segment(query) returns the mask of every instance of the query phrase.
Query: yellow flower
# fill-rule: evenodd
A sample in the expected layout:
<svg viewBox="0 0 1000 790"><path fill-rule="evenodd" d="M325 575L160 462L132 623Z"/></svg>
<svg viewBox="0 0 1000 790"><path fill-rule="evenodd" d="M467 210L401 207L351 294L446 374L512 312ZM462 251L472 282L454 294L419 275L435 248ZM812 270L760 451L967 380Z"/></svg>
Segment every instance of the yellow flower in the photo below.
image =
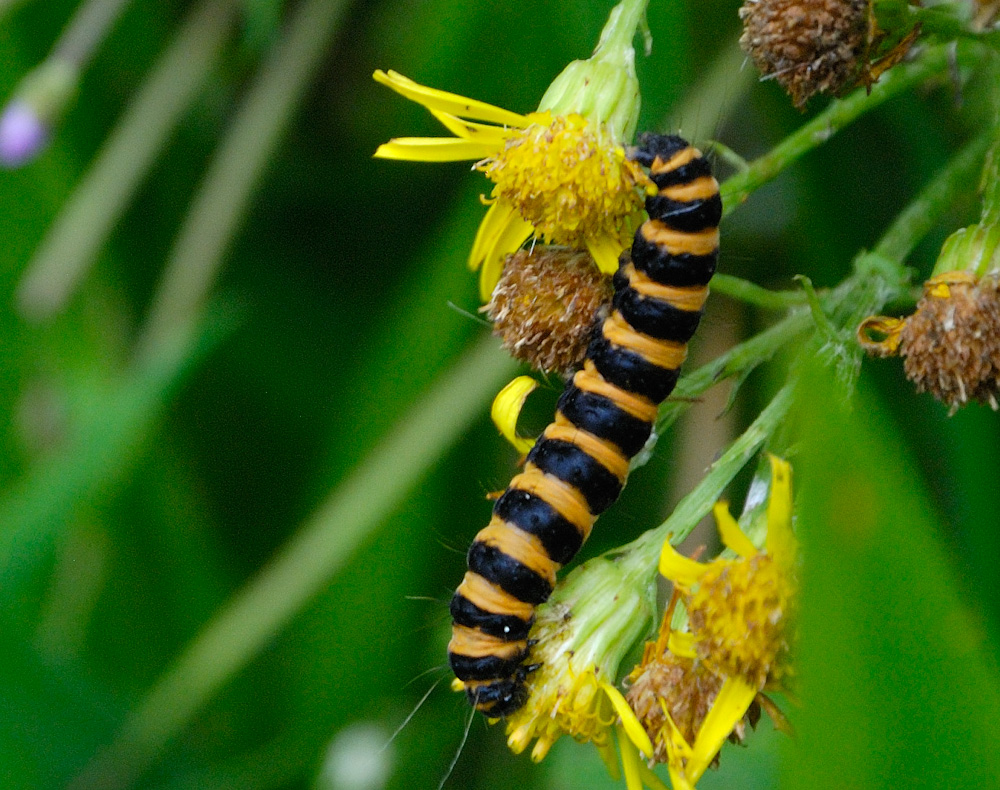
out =
<svg viewBox="0 0 1000 790"><path fill-rule="evenodd" d="M530 637L534 643L528 663L539 665L529 676L529 698L524 706L506 719L508 746L516 753L522 752L534 741L530 756L536 761L543 759L557 739L567 734L580 742L593 742L613 774L617 764L612 741L618 717L646 754L652 754L651 744L614 684L621 660L648 628L654 605L654 590L628 563L598 557L584 564L558 586L550 601L540 607Z"/></svg>
<svg viewBox="0 0 1000 790"><path fill-rule="evenodd" d="M791 470L787 462L771 456L771 490L766 512L767 533L764 552L758 551L723 504L715 506L715 514L724 544L737 555L735 559L720 559L704 564L682 556L668 543L664 545L660 563L661 573L675 584L675 594L684 601L689 617L689 632L671 630L672 606L666 613L659 638L646 646L642 663L630 674L627 698L653 744L655 761L666 762L674 790L693 788L727 739L742 740L746 724L753 724L760 713L755 703L762 688L775 685L788 675L788 620L795 588L796 541L792 532Z"/></svg>
<svg viewBox="0 0 1000 790"><path fill-rule="evenodd" d="M690 634L671 642L671 649L676 653L696 658L720 676L740 679L757 690L778 684L789 670L789 620L796 591L795 572L796 544L791 525L791 469L787 462L771 456L771 491L766 514L767 528L764 551L758 551L722 502L715 506L714 513L723 543L738 556L734 559L719 558L703 564L682 556L667 542L661 555L660 570L683 595L690 622Z"/></svg>
<svg viewBox="0 0 1000 790"><path fill-rule="evenodd" d="M616 272L619 253L626 247L642 211L642 191L654 188L642 169L626 157L624 143L634 132L639 104L632 40L644 13L646 0L625 0L613 10L592 58L573 62L555 80L542 99L538 111L523 115L458 95L422 86L395 72L375 71L374 79L425 107L455 136L440 138L396 138L376 149L376 157L434 162L470 160L494 183L487 212L480 225L469 258L470 269L480 270L480 297L487 302L500 276L506 256L516 251L531 235L547 243L588 250L603 273Z"/></svg>

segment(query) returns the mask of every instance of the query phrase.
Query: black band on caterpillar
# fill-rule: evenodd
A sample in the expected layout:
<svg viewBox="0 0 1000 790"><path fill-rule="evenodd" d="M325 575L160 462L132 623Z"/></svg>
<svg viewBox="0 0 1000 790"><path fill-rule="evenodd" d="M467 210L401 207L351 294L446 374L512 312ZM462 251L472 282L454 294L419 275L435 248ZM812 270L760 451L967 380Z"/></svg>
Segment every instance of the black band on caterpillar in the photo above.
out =
<svg viewBox="0 0 1000 790"><path fill-rule="evenodd" d="M645 200L649 219L636 232L631 255L615 275L612 311L595 328L584 364L559 400L556 418L529 453L524 473L517 475L494 506L491 524L478 534L469 551L469 571L452 599L453 633L448 655L455 675L464 682L471 705L492 718L511 714L528 699L528 637L536 606L550 596L557 570L572 559L587 538L597 515L615 502L625 482L629 463L649 438L660 404L674 389L689 339L697 329L710 278L715 271L722 204L708 161L679 136L643 135L630 157L648 168L659 193Z"/></svg>

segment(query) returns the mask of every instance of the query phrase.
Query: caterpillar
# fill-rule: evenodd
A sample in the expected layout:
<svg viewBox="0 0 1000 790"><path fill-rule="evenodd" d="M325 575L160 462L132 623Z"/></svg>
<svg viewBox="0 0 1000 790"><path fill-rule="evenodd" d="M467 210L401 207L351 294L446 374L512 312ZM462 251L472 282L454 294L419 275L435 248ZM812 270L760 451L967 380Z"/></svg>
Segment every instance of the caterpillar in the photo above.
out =
<svg viewBox="0 0 1000 790"><path fill-rule="evenodd" d="M454 630L448 648L451 667L463 684L471 705L491 718L510 715L528 700L528 674L538 667L527 664L535 607L547 600L554 587L557 570L571 560L585 542L598 515L613 504L625 484L631 458L641 450L649 438L660 405L674 389L690 338L697 328L717 259L721 198L708 161L681 137L645 134L628 155L647 169L658 191L644 202L649 218L637 229L629 256L624 256L613 279L614 294L609 312L596 324L583 365L559 398L555 418L528 454L524 468L495 502L491 523L477 534L468 553L468 569L450 604Z"/></svg>

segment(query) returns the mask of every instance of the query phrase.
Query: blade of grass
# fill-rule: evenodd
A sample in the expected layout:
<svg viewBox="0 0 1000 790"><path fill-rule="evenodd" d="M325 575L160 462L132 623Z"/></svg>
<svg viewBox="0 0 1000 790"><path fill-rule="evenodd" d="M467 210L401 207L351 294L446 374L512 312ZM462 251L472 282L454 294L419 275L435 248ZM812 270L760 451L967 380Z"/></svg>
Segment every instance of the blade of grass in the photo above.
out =
<svg viewBox="0 0 1000 790"><path fill-rule="evenodd" d="M185 23L117 124L85 175L63 207L29 263L17 293L18 304L24 314L37 320L46 319L63 309L89 268L144 177L215 63L231 28L236 4L233 0L202 0L189 14Z"/></svg>
<svg viewBox="0 0 1000 790"><path fill-rule="evenodd" d="M278 555L223 607L160 678L129 717L111 745L72 783L73 790L122 788L132 785L199 710L231 677L242 669L341 568L356 548L373 534L380 523L403 501L407 493L473 421L485 413L485 403L514 371L514 364L490 341L483 341L439 381L339 487L321 504Z"/></svg>
<svg viewBox="0 0 1000 790"><path fill-rule="evenodd" d="M137 351L140 357L152 356L168 336L190 334L222 262L225 252L248 208L249 202L309 83L327 50L348 3L344 0L305 0L297 9L287 29L262 68L207 171L172 250L159 285Z"/></svg>
<svg viewBox="0 0 1000 790"><path fill-rule="evenodd" d="M195 344L174 347L149 364L135 367L112 385L96 383L91 391L74 393L84 404L63 451L34 466L0 497L0 603L5 604L16 600L39 563L62 531L78 503L94 501L103 496L119 482L153 436L163 410L184 377L224 336L229 327L224 322L210 327ZM0 606L0 611L15 612L17 607Z"/></svg>

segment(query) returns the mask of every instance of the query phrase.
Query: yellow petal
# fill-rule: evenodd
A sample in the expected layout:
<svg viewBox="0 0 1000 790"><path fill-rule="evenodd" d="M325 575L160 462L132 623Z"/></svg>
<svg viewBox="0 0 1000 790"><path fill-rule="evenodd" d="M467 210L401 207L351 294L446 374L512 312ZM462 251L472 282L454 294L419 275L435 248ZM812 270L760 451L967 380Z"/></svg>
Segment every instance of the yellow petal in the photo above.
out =
<svg viewBox="0 0 1000 790"><path fill-rule="evenodd" d="M410 137L406 138L394 138L387 143L379 146L374 155L377 158L414 161L441 162L471 160L478 160L488 156L495 152L495 146L481 141L456 138L429 138Z"/></svg>
<svg viewBox="0 0 1000 790"><path fill-rule="evenodd" d="M727 677L699 730L685 773L690 782L695 783L708 767L738 722L742 719L757 693L757 689L741 678Z"/></svg>
<svg viewBox="0 0 1000 790"><path fill-rule="evenodd" d="M642 782L639 767L639 755L624 727L618 726L618 739L627 790L642 790Z"/></svg>
<svg viewBox="0 0 1000 790"><path fill-rule="evenodd" d="M892 317L880 316L869 316L857 327L856 336L859 343L866 352L879 357L894 356L898 351L902 331L906 324L906 320Z"/></svg>
<svg viewBox="0 0 1000 790"><path fill-rule="evenodd" d="M697 654L694 637L691 633L671 630L668 640L668 648L674 655L685 658L693 659L697 659Z"/></svg>
<svg viewBox="0 0 1000 790"><path fill-rule="evenodd" d="M765 545L766 551L780 563L793 562L797 549L797 544L792 528L792 507L791 468L788 462L773 455L769 455L772 468L771 488L767 513L767 533Z"/></svg>
<svg viewBox="0 0 1000 790"><path fill-rule="evenodd" d="M605 235L593 239L589 238L586 241L587 247L601 272L608 275L612 275L619 269L619 256L624 248L617 239Z"/></svg>
<svg viewBox="0 0 1000 790"><path fill-rule="evenodd" d="M480 298L484 303L489 301L502 273L506 256L517 251L525 240L529 238L534 231L533 226L522 218L516 213L512 213L508 218L507 223L495 240L493 246L487 250L484 257L479 281L480 293Z"/></svg>
<svg viewBox="0 0 1000 790"><path fill-rule="evenodd" d="M621 734L627 735L629 739L648 760L653 754L653 746L647 733L619 690L607 682L602 682L601 686L607 695L615 711L621 720Z"/></svg>
<svg viewBox="0 0 1000 790"><path fill-rule="evenodd" d="M528 125L528 119L521 115L489 104L455 94L430 88L417 83L392 70L385 72L377 69L373 75L374 79L407 98L416 102L429 109L450 113L465 118L486 121L508 126L521 127Z"/></svg>
<svg viewBox="0 0 1000 790"><path fill-rule="evenodd" d="M667 742L668 762L668 770L673 790L693 790L694 781L689 781L685 768L689 763L693 754L691 746L687 743L679 729L667 711L665 704L661 702L669 729L669 738Z"/></svg>
<svg viewBox="0 0 1000 790"><path fill-rule="evenodd" d="M640 763L639 768L643 783L652 790L669 790L665 783L650 769L644 764Z"/></svg>
<svg viewBox="0 0 1000 790"><path fill-rule="evenodd" d="M514 206L508 201L501 199L492 201L477 230L468 261L470 270L475 271L479 269L485 258L488 250L494 246L496 240L503 231L515 210Z"/></svg>
<svg viewBox="0 0 1000 790"><path fill-rule="evenodd" d="M528 376L519 376L506 385L496 396L491 407L491 416L494 423L503 436L522 454L526 454L534 445L535 440L517 436L516 423L527 396L538 387L538 382Z"/></svg>
<svg viewBox="0 0 1000 790"><path fill-rule="evenodd" d="M737 521L731 514L726 504L718 501L713 508L713 513L723 544L740 556L749 559L760 553L750 540L742 531Z"/></svg>
<svg viewBox="0 0 1000 790"><path fill-rule="evenodd" d="M621 777L616 753L610 741L600 744L595 744L599 754L607 770L613 781L617 782Z"/></svg>
<svg viewBox="0 0 1000 790"><path fill-rule="evenodd" d="M493 125L483 124L461 119L451 114L431 110L431 114L438 120L450 131L458 137L488 143L494 147L492 153L497 154L503 147L505 142L514 134L513 130Z"/></svg>
<svg viewBox="0 0 1000 790"><path fill-rule="evenodd" d="M697 583L706 569L705 565L682 555L672 546L668 539L663 545L659 565L660 574L682 587L689 587Z"/></svg>
<svg viewBox="0 0 1000 790"><path fill-rule="evenodd" d="M668 767L669 773L673 790L694 790L694 784L688 780L685 773L678 769L671 763Z"/></svg>

